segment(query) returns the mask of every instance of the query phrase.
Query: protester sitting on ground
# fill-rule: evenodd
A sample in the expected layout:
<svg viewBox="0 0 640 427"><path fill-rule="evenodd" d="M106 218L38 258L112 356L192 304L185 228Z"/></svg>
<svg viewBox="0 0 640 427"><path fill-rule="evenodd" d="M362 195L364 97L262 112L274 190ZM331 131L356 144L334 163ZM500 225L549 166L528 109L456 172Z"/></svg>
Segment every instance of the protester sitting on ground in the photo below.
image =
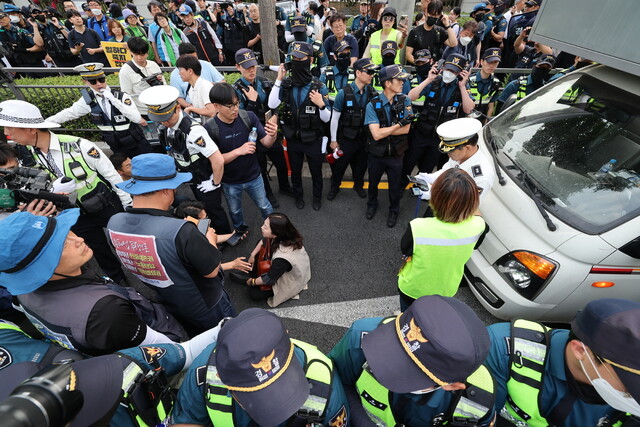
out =
<svg viewBox="0 0 640 427"><path fill-rule="evenodd" d="M436 179L431 189L430 205L434 212L436 218L418 218L411 221L401 241L401 248L405 263L399 273L398 284L401 310L405 310L418 298L425 295L440 295L450 297L454 296L462 278L464 265L470 256L485 227L485 222L481 217L476 215L479 204L478 188L472 178L461 169L453 168L445 171Z"/></svg>
<svg viewBox="0 0 640 427"><path fill-rule="evenodd" d="M110 158L110 160L116 170L123 180L127 180L131 178L131 160L126 154L120 153L114 153Z"/></svg>
<svg viewBox="0 0 640 427"><path fill-rule="evenodd" d="M133 346L184 341L187 337L185 331L161 305L151 302L131 288L119 286L109 279L97 274L86 266L94 253L83 240L70 230L80 215L78 208L64 211L55 218L48 218L24 212L13 215L0 222L0 246L4 249L0 254L0 285L17 297L21 307L33 325L48 339L64 347L92 355L105 354Z"/></svg>
<svg viewBox="0 0 640 427"><path fill-rule="evenodd" d="M249 257L249 262L253 267L250 278L246 279L245 283L250 286L249 294L252 299L258 301L267 300L269 307L275 307L290 299L299 299L300 292L307 289L311 274L309 257L303 245L303 238L287 216L280 213L272 213L265 220L261 228L262 237ZM242 277L239 275L231 275L235 280Z"/></svg>

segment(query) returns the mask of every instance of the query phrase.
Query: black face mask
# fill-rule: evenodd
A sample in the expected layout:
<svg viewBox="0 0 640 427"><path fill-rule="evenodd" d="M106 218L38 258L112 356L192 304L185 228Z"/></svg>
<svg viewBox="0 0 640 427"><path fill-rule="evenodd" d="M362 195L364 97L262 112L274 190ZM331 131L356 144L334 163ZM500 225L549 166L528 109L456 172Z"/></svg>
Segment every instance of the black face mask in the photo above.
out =
<svg viewBox="0 0 640 427"><path fill-rule="evenodd" d="M550 70L546 68L540 67L534 67L531 73L531 77L533 84L537 87L539 87L543 85L544 81L548 75Z"/></svg>
<svg viewBox="0 0 640 427"><path fill-rule="evenodd" d="M576 65L576 69L579 69L587 66L592 64L592 62L590 61L579 61Z"/></svg>
<svg viewBox="0 0 640 427"><path fill-rule="evenodd" d="M301 42L305 42L307 41L307 37L305 32L297 32L293 34L294 36L294 40L297 41Z"/></svg>
<svg viewBox="0 0 640 427"><path fill-rule="evenodd" d="M475 18L476 21L478 22L482 21L483 17L484 19L485 14L483 13L476 13Z"/></svg>
<svg viewBox="0 0 640 427"><path fill-rule="evenodd" d="M42 15L35 15L34 17L37 21L41 23L45 23L46 21L46 16Z"/></svg>
<svg viewBox="0 0 640 427"><path fill-rule="evenodd" d="M337 69L341 72L343 72L349 67L350 63L350 55L348 54L341 54L340 56L339 54L335 64Z"/></svg>
<svg viewBox="0 0 640 427"><path fill-rule="evenodd" d="M393 65L395 62L395 54L393 55L384 55L382 58L382 66L386 66Z"/></svg>
<svg viewBox="0 0 640 427"><path fill-rule="evenodd" d="M307 59L303 61L291 60L291 70L292 82L294 86L303 86L311 82L312 78L312 74L310 68L311 60Z"/></svg>
<svg viewBox="0 0 640 427"><path fill-rule="evenodd" d="M420 77L425 78L429 72L431 65L428 63L423 65L417 66L415 67L416 71L416 72Z"/></svg>
<svg viewBox="0 0 640 427"><path fill-rule="evenodd" d="M439 18L433 17L427 17L426 19L426 23L428 27L431 27L435 25L438 19Z"/></svg>

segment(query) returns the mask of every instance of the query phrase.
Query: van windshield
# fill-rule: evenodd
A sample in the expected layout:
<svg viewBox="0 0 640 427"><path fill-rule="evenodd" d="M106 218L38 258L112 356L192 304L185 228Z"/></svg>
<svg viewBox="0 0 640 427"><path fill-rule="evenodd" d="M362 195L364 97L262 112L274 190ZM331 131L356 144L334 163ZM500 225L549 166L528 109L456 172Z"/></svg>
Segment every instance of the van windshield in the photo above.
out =
<svg viewBox="0 0 640 427"><path fill-rule="evenodd" d="M640 97L586 74L575 72L550 84L543 91L527 97L491 122L485 129L485 137L521 171L518 176L536 188L534 193L548 210L562 221L587 234L601 234L640 214Z"/></svg>

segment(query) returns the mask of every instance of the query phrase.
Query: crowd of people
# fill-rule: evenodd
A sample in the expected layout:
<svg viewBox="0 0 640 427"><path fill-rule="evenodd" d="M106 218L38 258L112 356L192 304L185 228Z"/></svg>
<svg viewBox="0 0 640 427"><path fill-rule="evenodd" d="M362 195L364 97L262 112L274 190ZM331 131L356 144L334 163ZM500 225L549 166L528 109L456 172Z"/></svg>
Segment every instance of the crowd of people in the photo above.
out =
<svg viewBox="0 0 640 427"><path fill-rule="evenodd" d="M83 9L88 19L65 0L66 23L55 9L20 9L8 3L0 15L0 41L5 64L39 66L47 63L73 68L85 86L75 104L45 119L37 106L17 99L0 102L0 125L11 144L0 144L0 174L42 172L48 177L51 199L5 202L0 220L0 397L0 416L14 416L24 409L11 398L33 382L56 383L73 425L299 425L354 426L495 425L500 417L516 425L603 426L635 422L640 413L640 368L634 349L640 350L640 303L609 299L593 301L576 314L569 330L553 328L521 318L487 327L469 307L455 298L465 264L487 231L480 213L483 199L491 190L496 169L477 146L482 125L509 102L520 99L552 79L550 71L569 56L527 39L542 0L494 0L474 6L470 20L461 24L459 7L446 16L441 0L422 0L422 13L415 17L399 16L387 3L362 1L352 24L326 2L298 1L298 14L288 17L278 10L278 43L283 57L274 82L263 76L259 7L174 0L165 5L155 0L147 4L154 22L143 19L132 4L104 6L99 0L90 0ZM414 195L430 200L425 216L411 220L399 242L404 263L397 282L401 311L389 317L358 319L327 356L311 344L290 338L279 317L259 307L237 312L225 286L228 279L242 284L255 302L272 308L301 296L311 280L311 262L301 232L280 208L269 178L269 161L275 167L279 194L292 197L298 210L306 207L302 174L305 157L311 177L311 207L317 211L338 197L349 165L364 218L372 221L379 207L378 186L385 173L389 184L387 227L397 226L401 198L411 180ZM247 194L262 216L261 237L248 257L225 261L222 250L247 237L243 195ZM112 90L106 82L103 39L126 43L132 57L119 71L120 90ZM108 154L90 140L53 131L66 122L88 115L112 153ZM242 77L229 85L214 66L234 65ZM144 129L156 123L159 143L152 147ZM323 162L330 163L329 191L323 196ZM521 74L496 74L497 67L532 69ZM589 63L581 58L569 58L568 73ZM167 85L159 66L175 67ZM402 52L414 71L411 75L402 64Z"/></svg>

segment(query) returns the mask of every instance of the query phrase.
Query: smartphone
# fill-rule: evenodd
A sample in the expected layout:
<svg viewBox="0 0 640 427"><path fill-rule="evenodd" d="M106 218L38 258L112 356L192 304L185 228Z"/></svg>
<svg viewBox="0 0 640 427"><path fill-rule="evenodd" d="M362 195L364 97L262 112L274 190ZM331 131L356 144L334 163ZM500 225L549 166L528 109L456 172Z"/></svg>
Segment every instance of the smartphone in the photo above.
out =
<svg viewBox="0 0 640 427"><path fill-rule="evenodd" d="M401 15L401 17L399 21L399 25L401 25L405 27L408 27L408 15Z"/></svg>
<svg viewBox="0 0 640 427"><path fill-rule="evenodd" d="M437 71L439 74L444 65L445 61L445 59L440 59L437 63L436 68L437 66Z"/></svg>
<svg viewBox="0 0 640 427"><path fill-rule="evenodd" d="M422 192L419 188L415 187L412 187L412 194L415 196L421 196Z"/></svg>
<svg viewBox="0 0 640 427"><path fill-rule="evenodd" d="M204 235L206 235L210 225L210 219L206 218L204 219L200 219L198 222L197 227L200 232Z"/></svg>
<svg viewBox="0 0 640 427"><path fill-rule="evenodd" d="M268 121L272 118L273 114L272 110L268 110L265 114L265 123L270 122Z"/></svg>
<svg viewBox="0 0 640 427"><path fill-rule="evenodd" d="M232 236L226 241L227 244L233 247L234 246L236 246L239 242L241 240L242 234L237 232L234 232Z"/></svg>

